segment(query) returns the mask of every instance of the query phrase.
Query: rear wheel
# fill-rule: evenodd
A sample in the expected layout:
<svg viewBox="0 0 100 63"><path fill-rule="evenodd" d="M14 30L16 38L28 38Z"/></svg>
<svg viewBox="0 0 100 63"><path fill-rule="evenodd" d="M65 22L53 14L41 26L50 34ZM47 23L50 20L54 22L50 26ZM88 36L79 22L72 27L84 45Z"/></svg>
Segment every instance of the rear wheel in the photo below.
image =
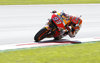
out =
<svg viewBox="0 0 100 63"><path fill-rule="evenodd" d="M49 31L49 29L48 31L45 27L43 28L35 35L34 39L37 43L38 42L46 37Z"/></svg>
<svg viewBox="0 0 100 63"><path fill-rule="evenodd" d="M59 40L63 37L57 36L59 37L54 37L54 40Z"/></svg>

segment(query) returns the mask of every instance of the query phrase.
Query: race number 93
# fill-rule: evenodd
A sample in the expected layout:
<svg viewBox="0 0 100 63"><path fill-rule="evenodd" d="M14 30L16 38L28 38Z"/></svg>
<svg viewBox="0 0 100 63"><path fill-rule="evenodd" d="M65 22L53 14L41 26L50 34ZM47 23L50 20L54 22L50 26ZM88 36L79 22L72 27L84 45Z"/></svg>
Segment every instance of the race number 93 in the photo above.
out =
<svg viewBox="0 0 100 63"><path fill-rule="evenodd" d="M58 17L54 17L53 19L56 23L57 24L61 24L61 22Z"/></svg>

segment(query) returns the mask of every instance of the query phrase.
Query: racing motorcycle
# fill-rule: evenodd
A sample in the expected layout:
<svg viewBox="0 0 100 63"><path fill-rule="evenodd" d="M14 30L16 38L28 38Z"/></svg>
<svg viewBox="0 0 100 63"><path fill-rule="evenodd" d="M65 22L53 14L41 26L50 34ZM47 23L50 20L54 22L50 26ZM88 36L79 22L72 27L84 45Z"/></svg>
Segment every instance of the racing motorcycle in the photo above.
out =
<svg viewBox="0 0 100 63"><path fill-rule="evenodd" d="M45 27L44 27L38 32L37 33L34 38L35 41L38 42L41 40L44 40L42 39L47 38L54 37L55 40L59 40L63 37L60 35L65 34L62 32L66 31L65 28L65 27L62 20L63 18L62 17L57 15L58 14L53 13L51 17L51 19L49 19L49 21ZM67 31L67 33L68 33L68 32Z"/></svg>

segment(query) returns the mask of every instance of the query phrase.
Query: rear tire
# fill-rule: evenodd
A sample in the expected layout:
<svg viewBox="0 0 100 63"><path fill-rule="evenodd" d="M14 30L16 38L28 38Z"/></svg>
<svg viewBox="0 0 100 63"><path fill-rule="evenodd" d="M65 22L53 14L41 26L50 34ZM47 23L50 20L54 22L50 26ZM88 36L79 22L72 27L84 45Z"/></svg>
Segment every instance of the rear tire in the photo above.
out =
<svg viewBox="0 0 100 63"><path fill-rule="evenodd" d="M45 27L43 28L35 35L34 39L37 43L38 42L46 37L49 31L49 29L48 31Z"/></svg>
<svg viewBox="0 0 100 63"><path fill-rule="evenodd" d="M63 37L54 37L54 40L59 40Z"/></svg>

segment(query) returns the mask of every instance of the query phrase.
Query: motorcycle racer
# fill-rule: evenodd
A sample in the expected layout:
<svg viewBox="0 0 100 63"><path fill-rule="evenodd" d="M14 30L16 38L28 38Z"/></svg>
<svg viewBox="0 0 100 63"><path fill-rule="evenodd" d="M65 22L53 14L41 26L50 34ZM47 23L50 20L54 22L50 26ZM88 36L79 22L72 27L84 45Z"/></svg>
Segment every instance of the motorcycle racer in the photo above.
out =
<svg viewBox="0 0 100 63"><path fill-rule="evenodd" d="M46 25L41 29L38 31L34 37L34 39L37 43L38 42L44 39L45 38L49 38L53 37L55 40L59 40L65 36L68 35L72 38L76 36L76 35L80 29L82 24L82 21L80 17L72 16L67 14L63 12L59 12L59 14L57 11L53 11L50 13L54 13L51 15L51 17L48 21Z"/></svg>
<svg viewBox="0 0 100 63"><path fill-rule="evenodd" d="M62 34L62 31L59 36L59 38L57 36L57 40L61 38L64 36L68 35L72 38L75 37L76 33L77 34L81 27L82 23L82 19L79 17L72 16L67 14L63 12L58 13L57 11L53 10L55 11L52 11L52 13L57 13L57 16L58 14L59 18L62 18L63 23L66 29L65 30Z"/></svg>

